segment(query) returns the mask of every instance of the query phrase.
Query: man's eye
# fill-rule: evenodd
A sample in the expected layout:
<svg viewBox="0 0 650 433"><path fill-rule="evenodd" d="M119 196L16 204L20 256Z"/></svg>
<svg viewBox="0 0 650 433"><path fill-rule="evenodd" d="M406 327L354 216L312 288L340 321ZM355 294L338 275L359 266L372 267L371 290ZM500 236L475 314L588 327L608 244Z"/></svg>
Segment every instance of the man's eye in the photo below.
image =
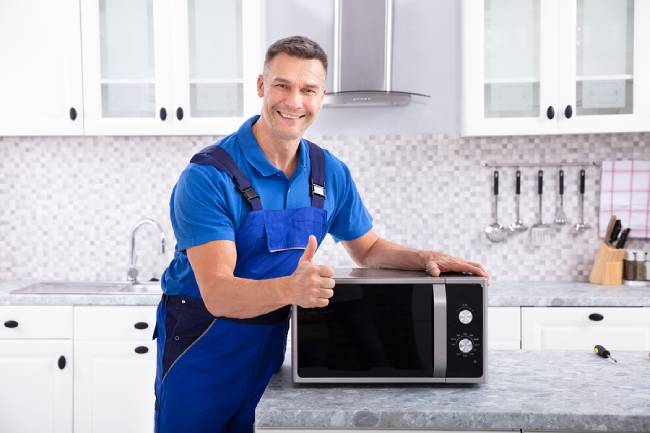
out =
<svg viewBox="0 0 650 433"><path fill-rule="evenodd" d="M311 89L307 89L306 91L305 89L305 93L311 94L313 94L311 95L316 94L315 90Z"/></svg>

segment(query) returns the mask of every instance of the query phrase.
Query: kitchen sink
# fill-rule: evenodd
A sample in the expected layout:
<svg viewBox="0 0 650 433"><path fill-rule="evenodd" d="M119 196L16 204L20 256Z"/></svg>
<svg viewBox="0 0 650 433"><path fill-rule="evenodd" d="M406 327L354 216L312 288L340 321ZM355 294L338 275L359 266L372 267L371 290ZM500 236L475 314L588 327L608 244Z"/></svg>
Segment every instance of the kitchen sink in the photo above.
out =
<svg viewBox="0 0 650 433"><path fill-rule="evenodd" d="M109 295L122 294L162 294L162 290L159 282L144 282L133 284L126 282L74 282L56 281L50 282L46 281L37 283L11 291L11 293L18 294L105 294Z"/></svg>

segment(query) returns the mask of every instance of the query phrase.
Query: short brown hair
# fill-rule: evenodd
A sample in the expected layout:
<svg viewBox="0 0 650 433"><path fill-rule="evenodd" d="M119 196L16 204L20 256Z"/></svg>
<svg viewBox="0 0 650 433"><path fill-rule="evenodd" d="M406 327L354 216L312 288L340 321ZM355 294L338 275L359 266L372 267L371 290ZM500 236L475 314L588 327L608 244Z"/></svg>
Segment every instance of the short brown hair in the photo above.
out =
<svg viewBox="0 0 650 433"><path fill-rule="evenodd" d="M293 36L281 39L273 43L267 50L264 63L264 69L266 70L269 64L277 54L282 53L288 54L288 55L305 59L318 59L322 64L327 74L328 63L327 56L323 49L315 41L303 36Z"/></svg>

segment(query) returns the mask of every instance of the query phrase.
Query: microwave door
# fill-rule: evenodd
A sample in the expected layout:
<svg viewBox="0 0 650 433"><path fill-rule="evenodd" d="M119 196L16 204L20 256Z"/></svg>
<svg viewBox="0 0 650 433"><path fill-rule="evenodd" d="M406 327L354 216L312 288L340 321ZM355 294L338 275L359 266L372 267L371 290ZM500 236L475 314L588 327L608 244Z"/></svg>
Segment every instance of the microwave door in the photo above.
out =
<svg viewBox="0 0 650 433"><path fill-rule="evenodd" d="M416 377L433 377L433 294L431 284L339 284L327 307L318 309L298 309L300 327L298 334L298 374L302 377L330 378L351 377L367 378Z"/></svg>

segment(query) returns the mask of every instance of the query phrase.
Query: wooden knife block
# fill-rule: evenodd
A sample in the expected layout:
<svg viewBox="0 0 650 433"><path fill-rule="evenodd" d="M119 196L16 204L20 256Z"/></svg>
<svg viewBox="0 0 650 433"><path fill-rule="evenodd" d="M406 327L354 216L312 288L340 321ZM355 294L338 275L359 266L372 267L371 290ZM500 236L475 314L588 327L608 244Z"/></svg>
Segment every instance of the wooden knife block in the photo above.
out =
<svg viewBox="0 0 650 433"><path fill-rule="evenodd" d="M593 265L589 277L590 282L595 284L610 285L622 285L623 263L625 253L625 249L616 249L611 247L603 242L601 242Z"/></svg>

